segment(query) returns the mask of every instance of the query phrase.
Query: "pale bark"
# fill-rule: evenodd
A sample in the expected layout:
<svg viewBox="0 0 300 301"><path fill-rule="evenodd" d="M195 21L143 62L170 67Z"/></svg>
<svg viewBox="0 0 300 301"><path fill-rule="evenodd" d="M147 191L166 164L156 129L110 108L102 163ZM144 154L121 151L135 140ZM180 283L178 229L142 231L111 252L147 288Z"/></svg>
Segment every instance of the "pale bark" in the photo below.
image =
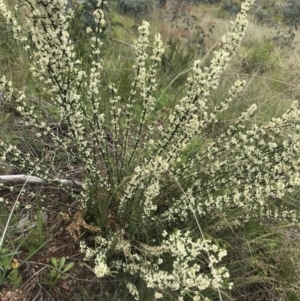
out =
<svg viewBox="0 0 300 301"><path fill-rule="evenodd" d="M47 182L40 178L35 176L24 175L20 174L21 175L1 175L0 178L0 182L4 183L5 184L21 183L22 184L26 183L29 184L47 184ZM59 179L59 180L62 185L72 186L76 186L82 187L82 184L84 184L80 181L73 181L65 179Z"/></svg>

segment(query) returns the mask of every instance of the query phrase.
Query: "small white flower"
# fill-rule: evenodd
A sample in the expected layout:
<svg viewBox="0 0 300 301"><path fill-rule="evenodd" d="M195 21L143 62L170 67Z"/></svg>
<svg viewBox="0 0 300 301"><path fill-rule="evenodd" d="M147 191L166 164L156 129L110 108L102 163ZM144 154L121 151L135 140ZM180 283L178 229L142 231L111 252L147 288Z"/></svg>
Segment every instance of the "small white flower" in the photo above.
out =
<svg viewBox="0 0 300 301"><path fill-rule="evenodd" d="M104 262L99 262L99 264L98 262L94 268L94 272L95 274L98 278L102 278L110 274L110 271L107 265L108 264L102 263Z"/></svg>
<svg viewBox="0 0 300 301"><path fill-rule="evenodd" d="M154 295L155 299L159 299L163 298L163 294L159 292L156 291Z"/></svg>

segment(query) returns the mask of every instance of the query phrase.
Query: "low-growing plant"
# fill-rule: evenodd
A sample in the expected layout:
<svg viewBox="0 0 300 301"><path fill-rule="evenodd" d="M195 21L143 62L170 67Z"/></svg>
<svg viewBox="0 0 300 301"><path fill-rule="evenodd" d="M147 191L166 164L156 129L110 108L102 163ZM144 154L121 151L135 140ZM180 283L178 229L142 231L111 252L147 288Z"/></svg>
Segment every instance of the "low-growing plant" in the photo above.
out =
<svg viewBox="0 0 300 301"><path fill-rule="evenodd" d="M45 233L44 232L44 222L42 212L37 212L36 220L36 224L33 225L28 219L28 225L24 225L24 230L23 227L19 230L24 231L28 231L24 240L22 244L22 247L27 250L30 254L33 254L43 246L47 238Z"/></svg>
<svg viewBox="0 0 300 301"><path fill-rule="evenodd" d="M277 46L278 45L281 48L285 48L294 49L296 45L295 41L296 33L294 28L282 28L282 26L278 27L277 28L277 32L275 36L274 35L273 40Z"/></svg>
<svg viewBox="0 0 300 301"><path fill-rule="evenodd" d="M18 268L14 267L13 267L9 273L9 274L7 278L9 281L9 282L13 289L15 289L19 287L23 279L20 273Z"/></svg>
<svg viewBox="0 0 300 301"><path fill-rule="evenodd" d="M221 75L240 44L247 26L247 14L253 1L247 0L241 5L241 10L227 35L222 37L219 49L215 51L210 63L202 69L200 60L196 60L186 80L185 94L163 120L155 120L158 113L156 107L157 71L164 51L160 35L156 34L150 46L149 22L143 21L139 27L139 36L132 46L135 57L132 81L129 94L119 94L118 83L112 82L103 85L103 78L110 70L105 70L101 55L101 36L104 14L101 9L102 1L98 1L93 12L95 26L84 29L90 40L87 61L76 58L77 45L71 38L69 25L74 15L72 10L66 11L67 0L26 0L26 21L20 23L1 0L0 9L19 44L26 49L32 60L31 72L43 90L49 94L54 107L48 120L39 113L40 107L29 103L25 92L17 90L5 76L0 77L0 89L5 93L7 101L14 100L26 124L34 128L37 141L48 146L48 152L66 153L83 169L81 182L69 176L68 171L31 154L22 152L14 145L0 141L0 159L14 165L63 191L81 206L68 228L71 235L80 242L80 247L85 259L91 262L95 275L100 278L120 277L121 285L134 300L214 300L230 295L230 290L235 283L230 279L230 260L225 266L226 238L217 235L245 226L249 221L261 223L265 220L299 222L298 212L283 200L300 186L300 133L300 110L298 101L293 102L289 109L279 118L274 118L261 125L249 122L257 109L256 105L250 106L231 124L223 128L219 115L226 111L245 85L245 81L237 80L218 104L212 105L209 100L212 92L218 89ZM221 124L221 129L216 136L207 135L207 129L215 124L217 128ZM114 293L117 298L124 295L124 289ZM53 122L60 127L50 127Z"/></svg>
<svg viewBox="0 0 300 301"><path fill-rule="evenodd" d="M19 253L18 252L12 251L7 248L1 248L0 251L0 285L3 285L4 283L8 278L12 270L16 268L13 261L14 257L15 256ZM13 286L15 285L15 282L12 282Z"/></svg>
<svg viewBox="0 0 300 301"><path fill-rule="evenodd" d="M66 273L68 272L74 267L75 263L76 262L72 262L66 263L66 257L63 257L58 260L54 257L50 258L51 263L53 266L53 268L49 268L49 271L44 275L43 284L51 288L55 287L59 281L65 280L69 278L69 275Z"/></svg>

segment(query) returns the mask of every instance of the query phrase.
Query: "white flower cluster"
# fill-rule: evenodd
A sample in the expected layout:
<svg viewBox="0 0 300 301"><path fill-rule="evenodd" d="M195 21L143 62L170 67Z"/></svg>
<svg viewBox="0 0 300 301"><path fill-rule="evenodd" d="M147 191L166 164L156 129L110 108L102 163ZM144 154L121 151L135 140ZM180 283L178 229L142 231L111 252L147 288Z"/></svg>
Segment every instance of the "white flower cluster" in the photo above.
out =
<svg viewBox="0 0 300 301"><path fill-rule="evenodd" d="M162 250L169 253L174 258L173 265L173 269L171 273L162 270L158 268L154 271L150 271L142 270L143 275L148 287L152 287L157 289L160 291L166 291L170 289L174 291L180 291L181 295L189 294L193 293L197 297L200 292L205 290L209 287L213 287L215 289L222 287L224 279L229 278L229 273L225 267L217 268L217 265L222 259L226 255L226 251L220 248L209 240L198 239L193 241L189 232L184 233L178 230L162 242ZM204 267L199 263L201 262L200 258L208 253L208 266L211 272L211 275L201 273ZM151 248L149 248L150 254L155 256L155 253L151 252ZM162 263L158 258L158 262L161 266ZM144 246L145 250L149 250L147 246ZM153 266L153 263L148 267Z"/></svg>
<svg viewBox="0 0 300 301"><path fill-rule="evenodd" d="M69 194L74 195L70 188L67 186L63 186L59 179L60 175L59 171L55 170L48 165L44 162L40 162L38 158L34 157L29 153L23 153L25 152L20 150L14 145L8 144L0 139L0 157L2 161L7 162L15 166L18 166L20 169L29 174L33 174L39 177L49 184L53 184ZM12 83L5 78L5 76L0 76L0 91L4 91L5 97L6 102L16 101L19 105L17 109L23 116L32 117L31 121L37 120L37 116L34 111L34 106L29 106L26 100L26 96L24 92L17 91L12 87ZM44 122L40 122L35 125L40 130L36 134L37 137L40 137L41 133L50 132L50 127ZM60 147L65 146L61 141Z"/></svg>
<svg viewBox="0 0 300 301"><path fill-rule="evenodd" d="M136 63L135 67L136 73L135 77L132 83L132 88L124 110L125 121L124 130L123 128L125 141L123 148L123 159L120 168L120 172L123 173L123 168L125 165L129 166L131 165L140 143L142 133L145 128L145 122L150 113L153 111L156 101L154 94L157 88L156 77L158 64L161 60L162 55L164 52L163 45L160 34L156 34L155 37L152 54L149 59L148 51L149 43L149 22L143 21L141 26L138 28L140 35L138 39L134 43L134 50L136 58ZM134 129L134 118L132 109L137 100L142 101L142 111L139 123L138 129ZM147 126L144 139L148 139L153 129L151 126ZM128 152L129 145L132 140L134 146L132 150ZM115 116L115 109L113 108L111 115ZM116 132L114 136L119 137L118 132Z"/></svg>
<svg viewBox="0 0 300 301"><path fill-rule="evenodd" d="M94 272L97 277L100 278L110 275L110 270L107 264L107 250L111 247L112 241L113 240L107 240L101 236L97 236L96 239L96 243L97 247L95 248L91 248L86 245L85 242L81 241L80 244L80 248L81 252L85 254L84 260L89 261L93 260L95 263Z"/></svg>
<svg viewBox="0 0 300 301"><path fill-rule="evenodd" d="M69 139L62 139L56 135L46 122L40 120L40 116L37 112L38 108L29 103L23 93L16 97L17 109L26 120L26 124L36 127L36 135L39 139L46 136L51 137L56 150L65 151L71 143L78 148L85 169L91 175L86 181L87 189L82 191L82 199L88 199L87 192L88 188L95 182L102 186L107 187L107 183L100 173L91 154L96 152L87 142L85 130L86 123L90 125L93 143L100 145L105 135L103 131L103 115L98 113L100 99L97 84L100 78L101 60L94 61L89 76L85 71L81 70L80 61L75 59L75 49L69 33L69 21L73 16L73 11L69 10L66 14L67 0L42 1L30 0L27 4L28 14L26 20L26 25L31 37L30 43L18 36L14 37L24 43L24 47L29 51L34 63L31 68L31 72L39 81L44 83L43 89L52 95L52 101L60 111L60 123L66 122L69 126ZM1 11L9 22L14 19L1 0ZM89 98L93 113L92 120L88 112L90 108L83 105L85 94ZM94 40L92 56L98 54L100 45L99 37ZM97 8L94 13L96 22L103 22L103 12ZM102 151L102 156L106 162L107 157ZM53 173L49 173L49 177L53 177ZM102 5L100 0L97 7ZM32 164L36 164L33 157ZM47 175L46 171L42 178ZM13 21L13 25L17 22Z"/></svg>
<svg viewBox="0 0 300 301"><path fill-rule="evenodd" d="M187 96L181 99L180 104L175 107L175 112L169 116L170 124L168 128L162 130L163 139L157 145L157 153L166 153L167 148L171 148L168 154L173 159L189 142L201 129L207 118L207 101L211 91L217 89L219 84L220 76L234 52L240 44L248 22L246 18L247 12L254 0L247 0L236 20L232 25L230 32L225 36L222 37L222 44L220 50L215 51L209 67L205 67L202 71L200 61L195 61L192 73L187 80ZM243 85L239 81L231 92L232 96L238 92Z"/></svg>
<svg viewBox="0 0 300 301"><path fill-rule="evenodd" d="M193 159L176 170L177 182L182 182L183 178L194 182L180 197L172 199L168 209L162 214L165 219L175 223L178 219L183 222L188 220L190 216L190 205L197 209L198 215L205 215L216 210L225 211L229 209L236 209L240 208L242 213L233 223L238 225L242 221L246 221L250 218L257 217L263 217L281 219L287 219L296 222L298 218L295 211L282 208L274 208L274 203L299 186L299 170L297 153L299 149L299 135L296 131L299 126L299 106L296 101L287 113L283 114L281 118L273 118L270 122L259 127L256 124L247 129L243 124L256 111L256 106L252 105L246 112L242 113L234 125L230 126L225 133L221 134Z"/></svg>
<svg viewBox="0 0 300 301"><path fill-rule="evenodd" d="M136 286L129 282L128 283L127 281L126 286L130 293L134 298L135 300L139 300L139 294L137 289Z"/></svg>
<svg viewBox="0 0 300 301"><path fill-rule="evenodd" d="M219 263L226 254L225 250L212 243L212 241L207 239L193 239L190 232L185 233L177 229L173 234L169 235L165 232L163 242L158 246L151 246L144 244L140 245L139 248L134 248L129 241L124 239L124 231L119 232L107 239L100 236L96 237L96 248L87 247L84 242L80 242L81 251L85 254L85 260L94 261L95 264L94 271L97 277L102 278L120 270L127 272L133 276L138 276L145 281L147 287L153 289L154 297L159 299L169 292L175 292L181 296L192 295L195 300L202 300L202 292L209 288L218 289L222 287L225 280L229 278L229 273L225 267L219 267ZM110 270L105 262L109 253L111 258L113 253L118 254L120 251L126 258L126 265L117 259L111 263L111 267L115 267L115 271ZM136 287L132 283L127 282L127 287L135 300L139 300L139 294ZM168 271L163 269L164 261L172 262L172 270ZM203 270L209 268L210 274L203 273Z"/></svg>
<svg viewBox="0 0 300 301"><path fill-rule="evenodd" d="M14 38L22 42L23 42L27 41L27 37L25 33L26 32L25 27L26 26L21 27L11 11L8 9L3 0L0 0L0 13L5 19L7 25L10 26L13 32ZM16 5L14 10L18 10L18 5Z"/></svg>
<svg viewBox="0 0 300 301"><path fill-rule="evenodd" d="M144 160L146 164L137 167L128 184L123 197L120 203L120 212L122 212L125 205L139 189L144 190L145 186L149 187L145 190L145 198L140 204L144 209L143 221L149 216L153 221L153 214L149 213L155 211L156 207L153 203L153 199L157 196L160 187L164 181L163 174L170 171L173 172L172 167L174 163L180 161L181 151L184 150L194 136L200 133L212 122L217 122L217 114L227 109L229 104L232 100L242 89L245 84L245 81L237 81L230 90L227 98L210 114L207 113L207 100L211 90L216 89L219 83L220 76L234 52L240 43L246 27L247 23L246 15L248 6L253 2L249 0L248 3L238 16L236 22L232 24L232 28L228 35L232 40L223 37L223 43L220 50L215 52L211 64L203 70L200 67L200 61L196 61L191 75L188 79L187 86L187 96L181 99L180 103L175 106L174 113L169 115L169 128L162 128L161 138L155 142L155 148L150 156ZM147 46L148 40L147 36L148 32L147 27L143 27L141 33L141 38ZM189 170L189 174L194 169L192 165L197 163L192 160L185 170ZM145 55L139 54L141 65L144 66ZM182 176L186 173L179 169ZM173 214L164 214L172 218ZM137 49L146 50L141 47ZM167 168L163 168L164 164ZM151 190L151 197L149 193Z"/></svg>

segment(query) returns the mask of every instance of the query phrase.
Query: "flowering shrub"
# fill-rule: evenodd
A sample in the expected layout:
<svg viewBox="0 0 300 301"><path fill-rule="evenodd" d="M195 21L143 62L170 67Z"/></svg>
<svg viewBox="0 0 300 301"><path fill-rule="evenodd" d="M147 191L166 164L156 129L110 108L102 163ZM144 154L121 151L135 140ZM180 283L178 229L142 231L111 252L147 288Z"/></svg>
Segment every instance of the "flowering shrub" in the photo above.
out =
<svg viewBox="0 0 300 301"><path fill-rule="evenodd" d="M208 100L212 91L218 89L221 74L240 44L247 25L246 15L254 0L246 0L227 36L223 36L219 50L215 51L209 66L202 69L197 59L185 85L186 93L163 122L158 123L156 119L156 74L164 51L160 35L155 35L152 48L149 41L149 24L144 20L139 28L139 37L134 43L133 48L135 55L134 77L129 95L119 95L116 82L102 86L103 62L101 58L101 32L105 22L100 0L93 11L96 26L85 29L90 38L88 63L77 57L78 46L70 39L69 24L73 16L73 10L66 11L67 0L27 0L26 5L15 9L26 9L26 20L20 23L1 0L0 11L13 31L15 39L27 50L32 62L31 71L38 85L51 96L51 103L55 108L51 118L60 125L67 125L67 129L62 136L50 126L38 107L31 103L24 92L14 89L12 83L2 76L0 80L0 90L5 92L7 101L16 101L18 110L25 122L36 129L35 136L38 141L51 141L49 152L69 154L83 168L82 185L70 178L74 185L80 188L80 194L73 191L71 186L63 185L61 178L67 178L66 172L30 154L24 154L16 146L0 141L1 160L16 165L24 171L42 179L48 184L57 186L81 204L81 216L77 215L83 228L94 235L94 244L80 236L80 245L86 260L92 261L96 277L116 276L120 272L128 274L126 286L136 301L141 297L134 280L142 280L155 299L175 295L178 300L208 300L208 296L223 287L230 288L228 269L220 263L227 252L220 242L201 230L201 220L217 212L227 216L231 227L241 225L250 219L273 218L297 222L298 215L287 207L274 206L274 199L280 199L300 185L299 126L300 110L297 102L293 103L289 110L279 118L275 118L263 125L248 125L247 121L255 114L256 106L252 105L233 124L226 128L216 137L204 134L212 124L218 124L220 113L224 112L245 85L244 81L237 80L222 101L214 108Z"/></svg>

